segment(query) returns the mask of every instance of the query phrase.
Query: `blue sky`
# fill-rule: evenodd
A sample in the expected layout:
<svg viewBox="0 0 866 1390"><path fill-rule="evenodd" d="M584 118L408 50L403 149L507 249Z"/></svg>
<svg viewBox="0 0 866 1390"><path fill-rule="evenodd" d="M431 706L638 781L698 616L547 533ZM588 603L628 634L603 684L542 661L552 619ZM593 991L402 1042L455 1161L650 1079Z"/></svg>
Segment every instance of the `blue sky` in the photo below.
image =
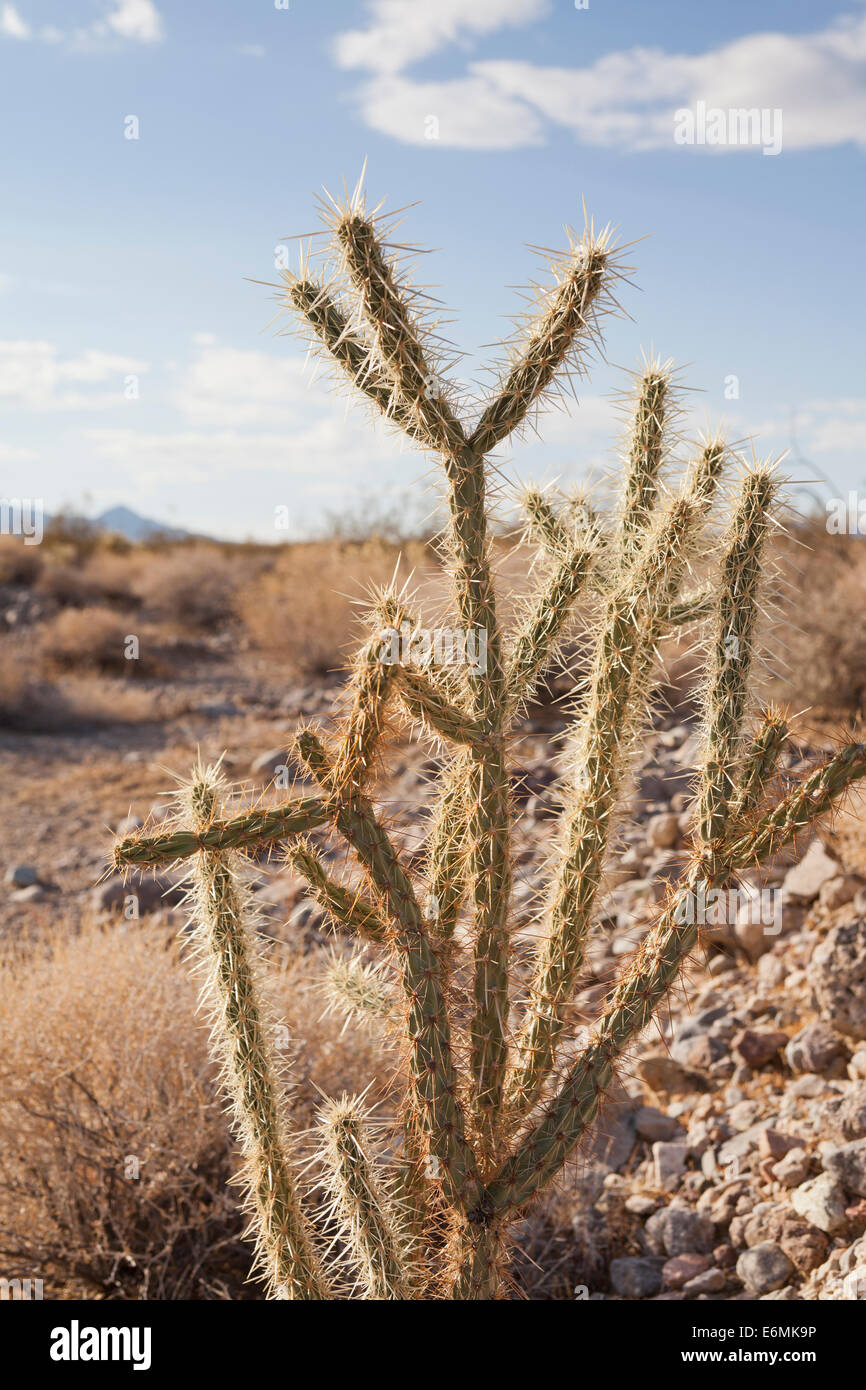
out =
<svg viewBox="0 0 866 1390"><path fill-rule="evenodd" d="M858 0L808 5L795 0L738 0L712 7L686 0L591 0L584 10L569 0L375 0L365 3L261 0L0 0L0 103L3 209L0 219L0 464L2 493L100 509L121 502L166 521L226 536L275 539L275 508L288 507L295 535L365 494L389 502L427 473L428 464L311 379L300 344L269 326L275 307L258 281L274 280L278 239L315 228L314 193L355 179L367 157L369 196L411 205L402 236L437 249L422 265L454 319L448 334L465 355L460 376L483 382L484 346L508 333L518 287L539 270L526 244L561 245L563 222L581 223L582 204L632 242L635 287L622 286L622 304L634 320L609 322L606 353L569 416L556 413L543 421L544 440L514 444L508 464L522 474L573 479L610 461L617 443L611 398L645 347L685 365L691 426L725 419L733 439L755 434L761 454L798 444L795 476L829 475L832 492L865 485L866 416L862 351L866 112L866 7ZM781 112L781 150L675 142L675 112L699 106L723 112L748 106Z"/></svg>

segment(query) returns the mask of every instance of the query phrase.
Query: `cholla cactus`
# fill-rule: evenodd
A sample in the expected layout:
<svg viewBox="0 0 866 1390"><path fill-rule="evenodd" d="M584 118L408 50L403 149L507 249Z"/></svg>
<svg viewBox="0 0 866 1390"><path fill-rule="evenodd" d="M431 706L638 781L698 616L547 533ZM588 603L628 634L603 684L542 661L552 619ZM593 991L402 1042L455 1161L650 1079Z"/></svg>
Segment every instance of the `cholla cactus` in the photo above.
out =
<svg viewBox="0 0 866 1390"><path fill-rule="evenodd" d="M737 462L720 436L699 441L677 491L665 484L675 394L670 364L647 360L637 375L618 503L609 521L598 517L584 496L558 498L533 488L524 495L528 537L538 546L542 579L513 631L504 632L497 613L488 531L489 453L527 423L564 377L583 371L622 270L609 232L587 231L551 262L552 277L475 423L466 422L416 297L406 287L380 221L357 195L328 214L337 271L329 282L306 267L280 291L316 350L391 426L439 457L450 515L445 545L457 623L465 635L483 635L486 658L444 671L392 649L394 629L418 631L410 595L382 592L369 607L370 633L354 664L342 726L328 743L312 728L298 733L295 750L321 791L222 819L212 774L196 772L187 821L162 834L147 829L115 845L115 862L127 869L193 859L197 929L208 968L215 1037L245 1150L254 1229L271 1292L320 1299L345 1283L322 1271L329 1232L305 1213L253 971L234 865L239 852L285 842L288 862L363 956L337 956L330 964L330 999L386 1021L406 1036L405 1109L383 1158L373 1155L360 1101L350 1098L325 1106L325 1179L357 1288L366 1297L494 1298L507 1265L507 1227L578 1150L631 1046L653 1019L700 939L700 896L775 853L824 814L866 768L866 745L844 747L783 796L770 790L788 726L778 709L753 719L748 690L767 537L780 490L771 465L743 464L715 575L701 589L688 586L692 557L708 554L712 510L721 481ZM656 645L669 631L708 622L703 680L703 755L690 857L642 944L627 962L588 1042L577 1048L569 1023L614 827L652 687ZM559 649L582 593L597 615L592 673L574 705L563 808L532 979L518 979L511 923L512 869L509 743L515 720ZM421 871L405 861L373 804L371 784L393 711L448 750ZM307 833L326 825L352 849L364 887L331 878ZM381 972L393 965L396 988Z"/></svg>

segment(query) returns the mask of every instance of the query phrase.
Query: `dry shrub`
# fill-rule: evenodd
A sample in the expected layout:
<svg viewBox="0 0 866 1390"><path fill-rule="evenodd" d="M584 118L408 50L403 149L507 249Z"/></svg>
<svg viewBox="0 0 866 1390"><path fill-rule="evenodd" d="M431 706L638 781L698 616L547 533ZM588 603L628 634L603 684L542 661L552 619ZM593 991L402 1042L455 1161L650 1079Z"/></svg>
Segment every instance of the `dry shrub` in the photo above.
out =
<svg viewBox="0 0 866 1390"><path fill-rule="evenodd" d="M206 629L221 626L234 615L237 584L234 566L217 546L181 546L173 549L154 550L140 582L142 597L159 617L187 628Z"/></svg>
<svg viewBox="0 0 866 1390"><path fill-rule="evenodd" d="M12 536L0 536L0 585L13 584L30 586L36 581L42 568L43 558L38 547L24 544L24 537Z"/></svg>
<svg viewBox="0 0 866 1390"><path fill-rule="evenodd" d="M153 701L141 690L91 677L60 682L43 680L34 672L32 660L21 650L14 648L8 643L0 643L0 727L26 733L72 731L110 724L140 724L154 717Z"/></svg>
<svg viewBox="0 0 866 1390"><path fill-rule="evenodd" d="M372 584L385 585L392 580L399 560L404 575L419 566L431 564L428 548L421 542L410 542L401 549L377 539L358 544L329 541L287 545L280 549L272 567L247 586L242 595L239 608L241 618L256 646L277 657L293 676L319 677L344 665L348 649L359 633L360 601Z"/></svg>
<svg viewBox="0 0 866 1390"><path fill-rule="evenodd" d="M92 670L128 674L142 674L146 655L134 660L125 658L124 651L127 637L139 631L134 619L97 606L90 606L78 609L65 609L43 627L39 648L48 665L59 670Z"/></svg>
<svg viewBox="0 0 866 1390"><path fill-rule="evenodd" d="M225 1186L237 1167L207 1048L207 1030L196 1014L198 987L167 928L135 924L124 930L87 926L79 936L54 942L49 953L0 960L0 995L5 1000L0 1032L0 1247L5 1277L43 1277L47 1297L103 1296L119 1298L234 1298L256 1295L247 1281L251 1248L240 1239L244 1225L234 1188ZM341 1035L332 1018L321 1021L322 1001L313 986L318 956L297 956L267 969L265 977L298 1059L293 1071L295 1128L305 1130L322 1091L358 1090L390 1068L386 1048L351 1026Z"/></svg>
<svg viewBox="0 0 866 1390"><path fill-rule="evenodd" d="M780 633L783 659L787 664L771 693L799 708L810 706L829 714L861 715L866 705L866 544L861 538L827 534L823 519L804 525L782 552L782 570L791 585L782 608L782 616L788 625Z"/></svg>

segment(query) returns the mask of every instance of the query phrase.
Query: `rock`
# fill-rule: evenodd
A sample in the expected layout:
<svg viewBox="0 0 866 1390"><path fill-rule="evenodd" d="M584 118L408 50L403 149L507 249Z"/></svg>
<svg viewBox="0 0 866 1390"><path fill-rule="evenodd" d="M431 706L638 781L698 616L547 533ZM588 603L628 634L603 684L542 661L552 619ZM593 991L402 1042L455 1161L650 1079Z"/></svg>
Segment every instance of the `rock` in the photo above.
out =
<svg viewBox="0 0 866 1390"><path fill-rule="evenodd" d="M666 1052L647 1054L639 1058L636 1065L640 1076L653 1091L663 1093L678 1093L687 1088L689 1081L687 1070Z"/></svg>
<svg viewBox="0 0 866 1390"><path fill-rule="evenodd" d="M816 898L824 884L840 875L840 866L838 860L831 856L825 847L819 840L814 840L800 863L791 868L786 875L781 888L783 901L798 901L808 904Z"/></svg>
<svg viewBox="0 0 866 1390"><path fill-rule="evenodd" d="M652 1106L642 1106L635 1112L635 1128L639 1137L649 1142L671 1140L681 1133L681 1127L677 1119Z"/></svg>
<svg viewBox="0 0 866 1390"><path fill-rule="evenodd" d="M863 885L863 881L858 876L850 874L842 874L826 881L822 886L819 893L819 902L821 906L831 911L852 902Z"/></svg>
<svg viewBox="0 0 866 1390"><path fill-rule="evenodd" d="M762 1031L751 1029L745 1029L735 1035L730 1046L744 1063L752 1069L757 1070L766 1065L789 1041L788 1035L780 1030Z"/></svg>
<svg viewBox="0 0 866 1390"><path fill-rule="evenodd" d="M721 1292L726 1288L727 1280L721 1269L715 1268L710 1268L688 1281L683 1287L683 1291L689 1298L698 1297L703 1294L713 1294Z"/></svg>
<svg viewBox="0 0 866 1390"><path fill-rule="evenodd" d="M807 976L816 1006L824 1018L831 1022L839 1032L857 1039L866 1039L866 920L858 920L834 928L814 952L807 968Z"/></svg>
<svg viewBox="0 0 866 1390"><path fill-rule="evenodd" d="M764 955L758 960L757 973L762 983L772 988L778 987L786 978L789 972L788 964L780 957L775 955Z"/></svg>
<svg viewBox="0 0 866 1390"><path fill-rule="evenodd" d="M17 889L10 893L9 897L9 901L13 903L30 903L43 901L48 897L41 884L34 883L25 887Z"/></svg>
<svg viewBox="0 0 866 1390"><path fill-rule="evenodd" d="M735 1244L745 1244L750 1248L769 1242L779 1245L799 1270L808 1271L821 1265L827 1257L830 1242L828 1236L821 1230L797 1215L790 1207L776 1205L772 1202L761 1202L744 1218L737 1217L731 1222L730 1239ZM741 1226L734 1224L743 1221Z"/></svg>
<svg viewBox="0 0 866 1390"><path fill-rule="evenodd" d="M779 1246L771 1242L765 1242L744 1251L737 1260L736 1273L744 1285L750 1292L761 1295L781 1288L795 1272L795 1268L791 1260Z"/></svg>
<svg viewBox="0 0 866 1390"><path fill-rule="evenodd" d="M658 1201L650 1196L640 1193L636 1193L627 1198L624 1205L627 1211L642 1218L650 1216L658 1209Z"/></svg>
<svg viewBox="0 0 866 1390"><path fill-rule="evenodd" d="M168 906L179 905L185 896L185 888L164 875L155 874L143 877L138 881L130 879L125 880L119 875L113 875L95 888L92 894L92 903L95 911L120 912L130 921L139 916Z"/></svg>
<svg viewBox="0 0 866 1390"><path fill-rule="evenodd" d="M615 1293L624 1298L650 1298L659 1293L662 1285L662 1259L647 1257L624 1256L612 1260L610 1266L610 1278L612 1287Z"/></svg>
<svg viewBox="0 0 866 1390"><path fill-rule="evenodd" d="M785 1092L786 1097L803 1098L815 1098L825 1093L828 1089L828 1083L823 1077L813 1073L806 1073L795 1078L786 1085Z"/></svg>
<svg viewBox="0 0 866 1390"><path fill-rule="evenodd" d="M726 1056L727 1048L723 1039L706 1033L701 1033L693 1036L677 1037L671 1045L671 1054L675 1060L688 1069L707 1070L716 1062Z"/></svg>
<svg viewBox="0 0 866 1390"><path fill-rule="evenodd" d="M802 1146L802 1140L795 1136L787 1135L772 1128L765 1128L759 1136L758 1151L762 1158L769 1158L776 1161L782 1158L788 1151Z"/></svg>
<svg viewBox="0 0 866 1390"><path fill-rule="evenodd" d="M846 1199L844 1190L830 1173L825 1172L796 1188L790 1196L793 1209L808 1222L828 1234L834 1234L846 1228L847 1220L845 1213Z"/></svg>
<svg viewBox="0 0 866 1390"><path fill-rule="evenodd" d="M866 1197L866 1138L850 1142L832 1150L824 1158L824 1170L838 1181L844 1188L860 1197Z"/></svg>
<svg viewBox="0 0 866 1390"><path fill-rule="evenodd" d="M843 1042L827 1023L819 1020L807 1025L791 1038L785 1050L785 1058L792 1071L802 1073L821 1073L827 1071L845 1052Z"/></svg>
<svg viewBox="0 0 866 1390"><path fill-rule="evenodd" d="M671 1258L688 1254L707 1254L712 1250L714 1239L714 1225L709 1216L701 1214L688 1207L668 1206L656 1212L646 1223L645 1231L653 1246Z"/></svg>
<svg viewBox="0 0 866 1390"><path fill-rule="evenodd" d="M850 1060L847 1068L849 1077L853 1080L866 1080L866 1049L860 1049L854 1053Z"/></svg>
<svg viewBox="0 0 866 1390"><path fill-rule="evenodd" d="M801 1148L793 1148L774 1164L772 1171L774 1178L786 1187L795 1187L803 1183L808 1176L811 1165L809 1157L805 1150Z"/></svg>
<svg viewBox="0 0 866 1390"><path fill-rule="evenodd" d="M655 1142L652 1146L652 1150L656 1185L663 1190L671 1190L675 1188L685 1170L688 1152L687 1144L679 1142Z"/></svg>
<svg viewBox="0 0 866 1390"><path fill-rule="evenodd" d="M667 1289L680 1289L691 1280L706 1272L710 1268L711 1259L708 1254L686 1253L672 1258L666 1261L662 1269L663 1287Z"/></svg>
<svg viewBox="0 0 866 1390"><path fill-rule="evenodd" d="M18 864L8 867L5 876L5 883L15 888L28 888L38 883L38 872L34 866L23 864Z"/></svg>
<svg viewBox="0 0 866 1390"><path fill-rule="evenodd" d="M836 1095L824 1103L821 1109L822 1131L827 1138L839 1143L845 1143L866 1136L866 1083L856 1082L841 1095Z"/></svg>
<svg viewBox="0 0 866 1390"><path fill-rule="evenodd" d="M647 823L646 830L647 841L652 847L666 849L675 847L680 837L679 816L672 812L665 812L650 817Z"/></svg>

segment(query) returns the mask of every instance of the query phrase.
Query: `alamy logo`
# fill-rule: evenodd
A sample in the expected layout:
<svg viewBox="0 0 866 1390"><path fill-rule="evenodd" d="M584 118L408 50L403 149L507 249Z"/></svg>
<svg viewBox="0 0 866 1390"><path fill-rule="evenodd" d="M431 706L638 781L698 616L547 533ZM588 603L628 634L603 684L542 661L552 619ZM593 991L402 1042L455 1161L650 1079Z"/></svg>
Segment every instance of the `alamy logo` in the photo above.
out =
<svg viewBox="0 0 866 1390"><path fill-rule="evenodd" d="M39 545L43 539L44 525L44 508L43 499L21 498L4 498L0 499L0 534L23 536L25 545Z"/></svg>
<svg viewBox="0 0 866 1390"><path fill-rule="evenodd" d="M466 665L476 674L485 672L487 663L487 631L482 628L466 629L445 627L432 630L413 626L405 621L400 628L386 628L382 636L378 660L385 665L415 664L423 667L432 664L439 666Z"/></svg>
<svg viewBox="0 0 866 1390"><path fill-rule="evenodd" d="M0 1278L0 1301L27 1301L43 1299L43 1280L39 1278Z"/></svg>
<svg viewBox="0 0 866 1390"><path fill-rule="evenodd" d="M852 490L845 498L831 498L826 501L826 530L831 535L845 534L857 536L866 536L866 497Z"/></svg>
<svg viewBox="0 0 866 1390"><path fill-rule="evenodd" d="M132 1362L134 1370L148 1370L151 1365L151 1329L147 1327L106 1327L80 1326L78 1320L72 1320L68 1327L55 1327L51 1333L50 1358L55 1361L91 1361Z"/></svg>
<svg viewBox="0 0 866 1390"><path fill-rule="evenodd" d="M674 114L674 141L678 144L719 146L723 147L752 146L761 147L763 155L777 156L782 150L782 110L778 108L724 108L710 107L703 101L698 101L694 109L681 107Z"/></svg>

